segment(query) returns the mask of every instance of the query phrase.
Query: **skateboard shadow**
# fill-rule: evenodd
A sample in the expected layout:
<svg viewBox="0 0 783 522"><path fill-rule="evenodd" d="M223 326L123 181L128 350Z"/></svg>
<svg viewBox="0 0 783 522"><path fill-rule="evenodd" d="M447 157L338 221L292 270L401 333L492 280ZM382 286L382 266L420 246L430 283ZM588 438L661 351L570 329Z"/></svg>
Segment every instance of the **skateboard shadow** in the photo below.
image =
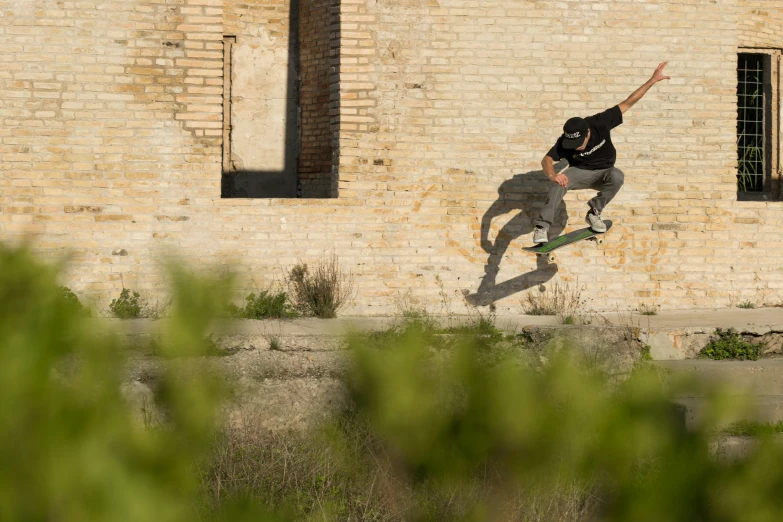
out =
<svg viewBox="0 0 783 522"><path fill-rule="evenodd" d="M498 190L498 199L491 205L482 218L480 231L481 235L480 240L482 249L489 254L485 269L485 273L476 292L465 296L469 303L478 306L488 306L501 299L547 282L552 279L557 272L557 265L547 263L545 258L531 254L524 253L535 259L536 269L497 284L496 279L502 259L513 240L521 236L531 234L528 241L532 247L532 234L537 217L552 184L541 170L516 175L501 184ZM550 228L550 239L561 234L567 220L566 205L562 202L556 213L555 223ZM493 218L518 211L502 228L493 242L488 238Z"/></svg>

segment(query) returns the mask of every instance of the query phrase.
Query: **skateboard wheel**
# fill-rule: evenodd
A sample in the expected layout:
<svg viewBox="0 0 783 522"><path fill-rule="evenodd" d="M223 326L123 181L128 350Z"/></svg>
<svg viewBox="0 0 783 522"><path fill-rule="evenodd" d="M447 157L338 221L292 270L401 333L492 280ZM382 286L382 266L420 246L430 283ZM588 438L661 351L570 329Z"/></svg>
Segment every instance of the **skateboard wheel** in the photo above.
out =
<svg viewBox="0 0 783 522"><path fill-rule="evenodd" d="M547 257L548 264L549 263L553 263L555 260L555 255L553 254L549 254Z"/></svg>
<svg viewBox="0 0 783 522"><path fill-rule="evenodd" d="M596 238L595 240L597 244L598 245L602 245L603 243L603 238Z"/></svg>

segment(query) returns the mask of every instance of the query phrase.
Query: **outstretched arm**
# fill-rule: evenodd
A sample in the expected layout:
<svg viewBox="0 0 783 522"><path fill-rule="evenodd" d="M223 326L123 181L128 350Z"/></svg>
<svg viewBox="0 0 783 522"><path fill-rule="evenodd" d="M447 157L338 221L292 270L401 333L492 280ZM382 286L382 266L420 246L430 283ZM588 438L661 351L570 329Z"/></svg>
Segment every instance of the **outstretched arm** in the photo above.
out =
<svg viewBox="0 0 783 522"><path fill-rule="evenodd" d="M660 81L670 79L670 77L663 74L663 70L668 63L669 62L664 62L659 65L650 79L623 102L618 105L622 113L624 113L639 101L647 92L651 87Z"/></svg>

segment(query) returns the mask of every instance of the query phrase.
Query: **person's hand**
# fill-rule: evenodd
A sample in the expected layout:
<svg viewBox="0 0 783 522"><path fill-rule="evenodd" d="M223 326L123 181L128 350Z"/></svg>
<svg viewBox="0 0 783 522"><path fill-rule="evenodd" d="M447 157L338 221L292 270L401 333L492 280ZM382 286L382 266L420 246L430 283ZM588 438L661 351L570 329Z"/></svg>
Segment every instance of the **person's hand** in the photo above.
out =
<svg viewBox="0 0 783 522"><path fill-rule="evenodd" d="M663 70L669 61L659 64L654 73L651 79L656 83L663 80L667 80L671 78L663 74Z"/></svg>
<svg viewBox="0 0 783 522"><path fill-rule="evenodd" d="M563 173L556 175L554 179L552 181L555 183L559 184L562 188L567 188L568 184L568 179Z"/></svg>

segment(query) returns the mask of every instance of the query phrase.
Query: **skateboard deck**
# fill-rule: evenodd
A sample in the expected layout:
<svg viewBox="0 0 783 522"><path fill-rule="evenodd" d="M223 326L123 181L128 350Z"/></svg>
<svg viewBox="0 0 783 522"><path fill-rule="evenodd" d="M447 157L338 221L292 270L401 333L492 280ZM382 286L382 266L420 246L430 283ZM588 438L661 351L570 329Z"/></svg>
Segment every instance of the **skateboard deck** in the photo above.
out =
<svg viewBox="0 0 783 522"><path fill-rule="evenodd" d="M606 233L599 233L595 232L588 227L576 230L564 235L559 236L547 243L538 245L533 247L526 247L521 250L533 253L540 256L546 256L549 263L555 262L554 251L565 246L584 240L594 240L598 244L602 244L603 238L599 237ZM606 220L604 222L607 227L607 232L612 226L612 221Z"/></svg>

